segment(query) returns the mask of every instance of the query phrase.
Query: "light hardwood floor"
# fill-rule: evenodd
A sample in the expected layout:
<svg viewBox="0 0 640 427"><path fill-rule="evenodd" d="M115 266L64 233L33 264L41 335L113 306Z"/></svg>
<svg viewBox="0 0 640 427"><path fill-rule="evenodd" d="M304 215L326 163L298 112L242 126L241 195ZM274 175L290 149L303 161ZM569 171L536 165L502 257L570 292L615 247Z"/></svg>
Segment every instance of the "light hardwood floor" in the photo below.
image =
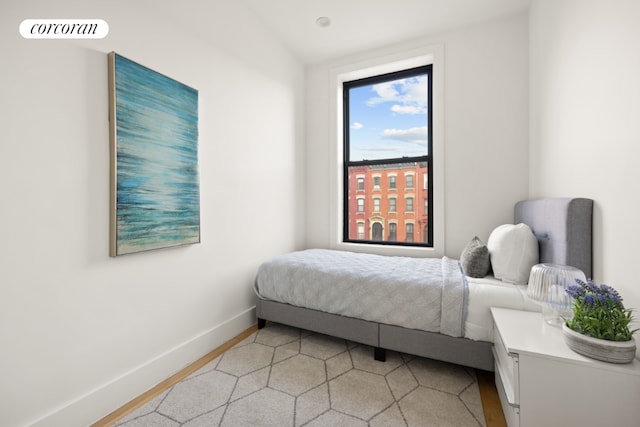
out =
<svg viewBox="0 0 640 427"><path fill-rule="evenodd" d="M134 411L212 361L232 347L258 330L256 324L224 344L207 354L179 372L170 377L95 423L90 427L109 427L128 414ZM491 372L476 370L485 419L487 427L507 427L494 380L494 374Z"/></svg>
<svg viewBox="0 0 640 427"><path fill-rule="evenodd" d="M499 398L498 392L495 383L495 377L493 372L476 370L484 414L487 427L507 427L507 425Z"/></svg>

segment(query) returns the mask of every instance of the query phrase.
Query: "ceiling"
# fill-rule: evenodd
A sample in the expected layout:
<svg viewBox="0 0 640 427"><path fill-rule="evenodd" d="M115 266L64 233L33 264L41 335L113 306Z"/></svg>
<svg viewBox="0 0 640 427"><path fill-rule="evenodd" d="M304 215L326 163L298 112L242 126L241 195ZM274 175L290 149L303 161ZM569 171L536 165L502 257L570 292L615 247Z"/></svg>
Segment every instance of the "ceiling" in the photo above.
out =
<svg viewBox="0 0 640 427"><path fill-rule="evenodd" d="M318 63L355 53L381 47L435 33L508 16L526 11L531 0L242 0L265 24L301 60L307 64ZM328 17L332 23L327 27L320 27L315 23L318 17Z"/></svg>

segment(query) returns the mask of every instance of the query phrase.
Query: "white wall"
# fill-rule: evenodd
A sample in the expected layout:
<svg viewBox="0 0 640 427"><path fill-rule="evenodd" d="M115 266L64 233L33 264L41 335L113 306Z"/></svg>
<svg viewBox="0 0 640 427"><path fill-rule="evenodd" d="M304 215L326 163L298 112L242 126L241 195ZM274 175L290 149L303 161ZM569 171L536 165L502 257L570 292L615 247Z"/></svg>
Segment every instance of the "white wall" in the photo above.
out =
<svg viewBox="0 0 640 427"><path fill-rule="evenodd" d="M640 153L640 3L636 0L534 0L530 14L531 132L530 189L532 197L579 196L595 199L594 222L594 279L599 283L607 283L620 291L628 307L640 310L640 288L637 283L637 239L640 234L638 215L640 208L640 169L638 165Z"/></svg>
<svg viewBox="0 0 640 427"><path fill-rule="evenodd" d="M111 0L28 1L7 0L0 7L0 46L3 52L0 109L3 136L0 145L0 181L2 200L0 215L0 425L88 425L248 327L254 320L252 283L258 263L276 254L299 248L304 244L303 151L304 68L237 2L219 3L220 13L193 18L198 25L204 20L221 34L213 40L204 39L182 23L172 23L170 7L189 7L193 0L164 4ZM114 51L199 90L201 213L202 244L109 258L109 164L107 74L107 52ZM111 26L107 39L91 41L25 40L18 34L18 25L25 18L102 18Z"/></svg>
<svg viewBox="0 0 640 427"><path fill-rule="evenodd" d="M445 164L434 167L444 167L445 183L445 255L457 258L468 241L476 234L486 241L492 229L499 224L513 221L513 205L517 201L528 197L528 24L526 14L507 19L458 30L376 50L342 60L313 66L307 69L306 153L307 179L307 246L329 247L330 237L331 198L336 197L330 186L331 163L337 161L330 156L330 146L336 142L330 133L329 76L332 70L370 59L432 45L442 45L444 49L444 122Z"/></svg>

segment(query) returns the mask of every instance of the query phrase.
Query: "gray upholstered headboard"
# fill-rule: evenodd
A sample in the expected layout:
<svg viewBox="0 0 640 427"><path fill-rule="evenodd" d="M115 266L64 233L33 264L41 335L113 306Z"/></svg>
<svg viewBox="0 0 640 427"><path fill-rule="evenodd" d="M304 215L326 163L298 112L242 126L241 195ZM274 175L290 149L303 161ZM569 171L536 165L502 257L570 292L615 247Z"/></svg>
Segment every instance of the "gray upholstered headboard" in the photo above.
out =
<svg viewBox="0 0 640 427"><path fill-rule="evenodd" d="M593 200L582 198L552 198L520 201L516 205L514 215L515 223L525 223L530 227L538 239L540 252L540 262L568 265L578 268L584 272L587 278L592 278L592 222Z"/></svg>

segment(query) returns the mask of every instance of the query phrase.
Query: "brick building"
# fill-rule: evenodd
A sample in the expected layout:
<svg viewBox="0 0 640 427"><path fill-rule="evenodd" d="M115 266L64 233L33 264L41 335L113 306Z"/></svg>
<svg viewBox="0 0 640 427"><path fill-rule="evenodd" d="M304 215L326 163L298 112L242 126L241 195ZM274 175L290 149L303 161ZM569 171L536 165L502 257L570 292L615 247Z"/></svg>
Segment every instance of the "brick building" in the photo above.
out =
<svg viewBox="0 0 640 427"><path fill-rule="evenodd" d="M351 167L349 171L348 184L348 236L350 240L391 241L414 243L428 243L428 172L426 163L391 164Z"/></svg>

